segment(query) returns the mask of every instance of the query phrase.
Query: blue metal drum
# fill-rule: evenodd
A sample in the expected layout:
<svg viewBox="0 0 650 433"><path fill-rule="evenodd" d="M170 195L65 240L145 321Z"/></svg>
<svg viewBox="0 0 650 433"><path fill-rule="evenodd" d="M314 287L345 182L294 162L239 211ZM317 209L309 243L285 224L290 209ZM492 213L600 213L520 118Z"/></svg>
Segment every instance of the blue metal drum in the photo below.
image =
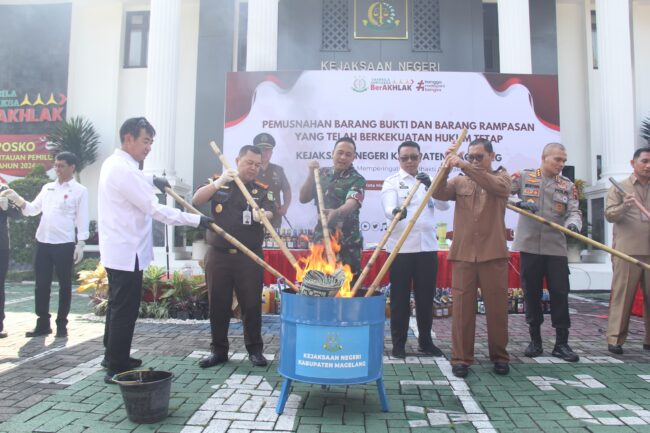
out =
<svg viewBox="0 0 650 433"><path fill-rule="evenodd" d="M293 381L325 385L343 385L360 384L376 381L383 410L388 410L383 383L383 353L385 310L385 296L380 296L349 298L339 298L304 296L283 292L282 297L281 326L281 339L279 372L285 379L276 412L282 413Z"/></svg>

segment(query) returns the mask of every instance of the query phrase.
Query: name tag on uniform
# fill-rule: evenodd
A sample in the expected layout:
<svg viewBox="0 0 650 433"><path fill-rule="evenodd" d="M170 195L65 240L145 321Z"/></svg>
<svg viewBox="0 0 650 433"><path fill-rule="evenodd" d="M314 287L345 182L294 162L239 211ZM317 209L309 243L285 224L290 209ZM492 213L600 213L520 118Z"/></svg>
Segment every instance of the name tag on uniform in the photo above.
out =
<svg viewBox="0 0 650 433"><path fill-rule="evenodd" d="M244 210L242 213L242 221L243 225L251 225L252 221L252 214L250 210Z"/></svg>

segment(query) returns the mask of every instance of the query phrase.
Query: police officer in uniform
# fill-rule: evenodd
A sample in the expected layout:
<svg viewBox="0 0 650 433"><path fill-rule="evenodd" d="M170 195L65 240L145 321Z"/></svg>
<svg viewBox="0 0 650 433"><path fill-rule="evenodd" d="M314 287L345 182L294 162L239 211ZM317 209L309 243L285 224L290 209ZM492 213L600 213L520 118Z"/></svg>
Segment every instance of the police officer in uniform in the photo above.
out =
<svg viewBox="0 0 650 433"><path fill-rule="evenodd" d="M210 355L199 362L200 367L207 368L226 362L228 358L228 329L230 323L233 288L241 307L245 344L251 363L256 366L264 366L268 363L263 354L263 342L261 334L261 304L263 280L263 269L222 237L209 230L206 237L209 248L205 258L205 272L209 295L209 305L212 343ZM237 170L227 170L220 176L216 176L208 183L197 190L193 198L193 204L198 205L210 202L212 216L217 224L260 257L263 257L262 246L265 230L260 222L260 216L253 210L240 190L233 181L236 175L240 178L260 208L266 212L267 218L271 219L275 210L275 203L267 185L256 180L261 166L261 151L257 146L247 145L242 147L236 160Z"/></svg>
<svg viewBox="0 0 650 433"><path fill-rule="evenodd" d="M275 230L279 232L282 222L282 218L286 213L291 203L292 197L291 188L287 178L282 167L276 164L270 162L275 144L274 137L266 133L261 133L256 136L253 141L254 145L260 148L262 153L262 164L257 179L261 182L267 185L276 203L276 211L270 221Z"/></svg>
<svg viewBox="0 0 650 433"><path fill-rule="evenodd" d="M2 192L10 189L4 185L0 184L0 338L6 338L7 334L4 330L4 321L5 315L4 311L5 301L5 280L8 270L10 250L7 219L9 218L20 218L22 215L21 209L7 198L2 196Z"/></svg>
<svg viewBox="0 0 650 433"><path fill-rule="evenodd" d="M544 278L546 278L551 301L551 322L556 331L556 343L551 355L569 362L576 362L580 358L568 345L570 322L568 303L569 279L566 239L565 234L525 216L520 215L514 241L513 249L521 252L521 280L526 302L526 320L528 324L531 341L525 351L525 356L534 357L541 355L543 351L540 327L544 320L541 302ZM541 168L534 170L523 170L512 175L512 193L516 196L515 203L517 207L538 214L547 220L563 226L579 234L582 224L576 188L569 178L560 175L568 157L565 147L558 143L549 143L543 148Z"/></svg>
<svg viewBox="0 0 650 433"><path fill-rule="evenodd" d="M301 188L299 198L301 203L307 203L312 200L317 204L317 197L314 174L314 169L319 168L319 172L325 207L324 212L327 218L329 229L333 235L338 228L341 233L341 248L337 258L344 264L349 265L355 277L360 272L361 254L363 240L359 228L359 211L363 202L366 180L353 166L353 162L356 156L356 146L352 138L344 137L336 141L332 155L333 167L320 168L318 161L310 161L309 166L309 171L307 179ZM323 239L320 218L315 228L314 241L318 242Z"/></svg>

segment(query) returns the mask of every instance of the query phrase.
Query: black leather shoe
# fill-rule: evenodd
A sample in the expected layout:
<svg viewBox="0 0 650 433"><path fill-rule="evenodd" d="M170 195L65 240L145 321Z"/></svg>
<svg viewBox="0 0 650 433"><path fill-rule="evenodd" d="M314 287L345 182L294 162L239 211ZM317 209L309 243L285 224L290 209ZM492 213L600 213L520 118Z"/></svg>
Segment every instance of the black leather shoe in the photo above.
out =
<svg viewBox="0 0 650 433"><path fill-rule="evenodd" d="M142 360L136 358L130 357L129 358L129 369L134 369L140 367L142 364ZM101 361L100 365L104 368L108 368L108 360L105 358Z"/></svg>
<svg viewBox="0 0 650 433"><path fill-rule="evenodd" d="M64 338L68 336L67 328L64 328L58 327L55 336L55 338Z"/></svg>
<svg viewBox="0 0 650 433"><path fill-rule="evenodd" d="M0 331L0 338L7 338L8 336L8 334L4 331Z"/></svg>
<svg viewBox="0 0 650 433"><path fill-rule="evenodd" d="M572 350L568 344L556 344L552 352L553 356L560 358L568 362L576 362L579 360L579 356Z"/></svg>
<svg viewBox="0 0 650 433"><path fill-rule="evenodd" d="M646 351L650 351L650 344L643 344L643 350ZM2 337L0 337L0 338L4 338Z"/></svg>
<svg viewBox="0 0 650 433"><path fill-rule="evenodd" d="M391 354L391 355L393 358L404 359L406 358L406 353L404 348L402 347L393 347Z"/></svg>
<svg viewBox="0 0 650 433"><path fill-rule="evenodd" d="M207 368L215 366L224 363L228 361L228 355L219 355L212 352L208 357L204 358L199 361L199 366L202 368Z"/></svg>
<svg viewBox="0 0 650 433"><path fill-rule="evenodd" d="M465 378L468 374L468 370L469 372L468 366L465 364L456 364L452 366L452 372L455 376L461 378Z"/></svg>
<svg viewBox="0 0 650 433"><path fill-rule="evenodd" d="M47 329L43 328L39 329L40 328L35 328L34 330L26 332L25 336L30 338L33 337L43 336L48 335L52 333L52 329L51 328L47 328Z"/></svg>
<svg viewBox="0 0 650 433"><path fill-rule="evenodd" d="M427 356L439 357L443 357L444 355L442 351L436 346L432 343L433 344L422 347L424 346L419 346L418 349L419 352L422 353Z"/></svg>
<svg viewBox="0 0 650 433"><path fill-rule="evenodd" d="M506 375L510 372L510 368L508 363L500 362L495 362L494 365L494 372L497 374L502 375Z"/></svg>
<svg viewBox="0 0 650 433"><path fill-rule="evenodd" d="M533 358L538 356L542 354L543 353L543 349L542 342L540 341L531 341L527 347L524 353L525 356Z"/></svg>
<svg viewBox="0 0 650 433"><path fill-rule="evenodd" d="M104 378L104 382L107 384L115 384L117 383L113 380L113 376L116 374L112 372L107 372Z"/></svg>
<svg viewBox="0 0 650 433"><path fill-rule="evenodd" d="M253 365L259 367L263 367L268 365L268 361L267 360L261 352L257 353L254 353L249 355L250 360Z"/></svg>
<svg viewBox="0 0 650 433"><path fill-rule="evenodd" d="M622 345L616 345L608 344L608 351L614 354L621 355L623 354L623 350Z"/></svg>

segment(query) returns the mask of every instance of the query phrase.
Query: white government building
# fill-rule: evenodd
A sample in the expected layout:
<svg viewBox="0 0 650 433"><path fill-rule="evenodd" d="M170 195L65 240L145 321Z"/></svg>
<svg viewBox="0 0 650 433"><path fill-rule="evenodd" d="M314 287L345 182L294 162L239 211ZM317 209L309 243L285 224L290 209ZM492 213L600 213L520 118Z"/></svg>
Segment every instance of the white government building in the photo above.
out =
<svg viewBox="0 0 650 433"><path fill-rule="evenodd" d="M328 61L410 61L415 67L433 64L445 71L558 74L562 143L568 148L569 164L575 166L575 177L586 180L594 234L611 245L611 227L602 222L603 200L609 177L622 178L631 172L629 161L635 148L645 144L639 133L642 121L650 115L650 0L385 0L408 10L410 19L408 40L363 40L352 35L353 8L369 4L359 0L0 0L0 64L0 88L26 87L21 79L40 79L28 73L9 76L15 82L6 82L5 65L24 56L34 58L60 49L67 89L66 117L82 115L93 122L103 141L98 161L83 172L83 181L90 191L91 218L96 218L96 183L101 163L119 143L117 131L124 118L145 115L157 129L155 145L145 164L145 171L166 175L185 194L216 169L216 160L206 143L210 140L220 141L223 136L223 119L225 74L230 71L320 70ZM591 255L602 263L572 264L572 288L609 290L612 268L606 256ZM35 46L26 33L45 44L57 31L69 45ZM158 248L157 261L164 263L164 249ZM24 23L7 22L17 15Z"/></svg>

